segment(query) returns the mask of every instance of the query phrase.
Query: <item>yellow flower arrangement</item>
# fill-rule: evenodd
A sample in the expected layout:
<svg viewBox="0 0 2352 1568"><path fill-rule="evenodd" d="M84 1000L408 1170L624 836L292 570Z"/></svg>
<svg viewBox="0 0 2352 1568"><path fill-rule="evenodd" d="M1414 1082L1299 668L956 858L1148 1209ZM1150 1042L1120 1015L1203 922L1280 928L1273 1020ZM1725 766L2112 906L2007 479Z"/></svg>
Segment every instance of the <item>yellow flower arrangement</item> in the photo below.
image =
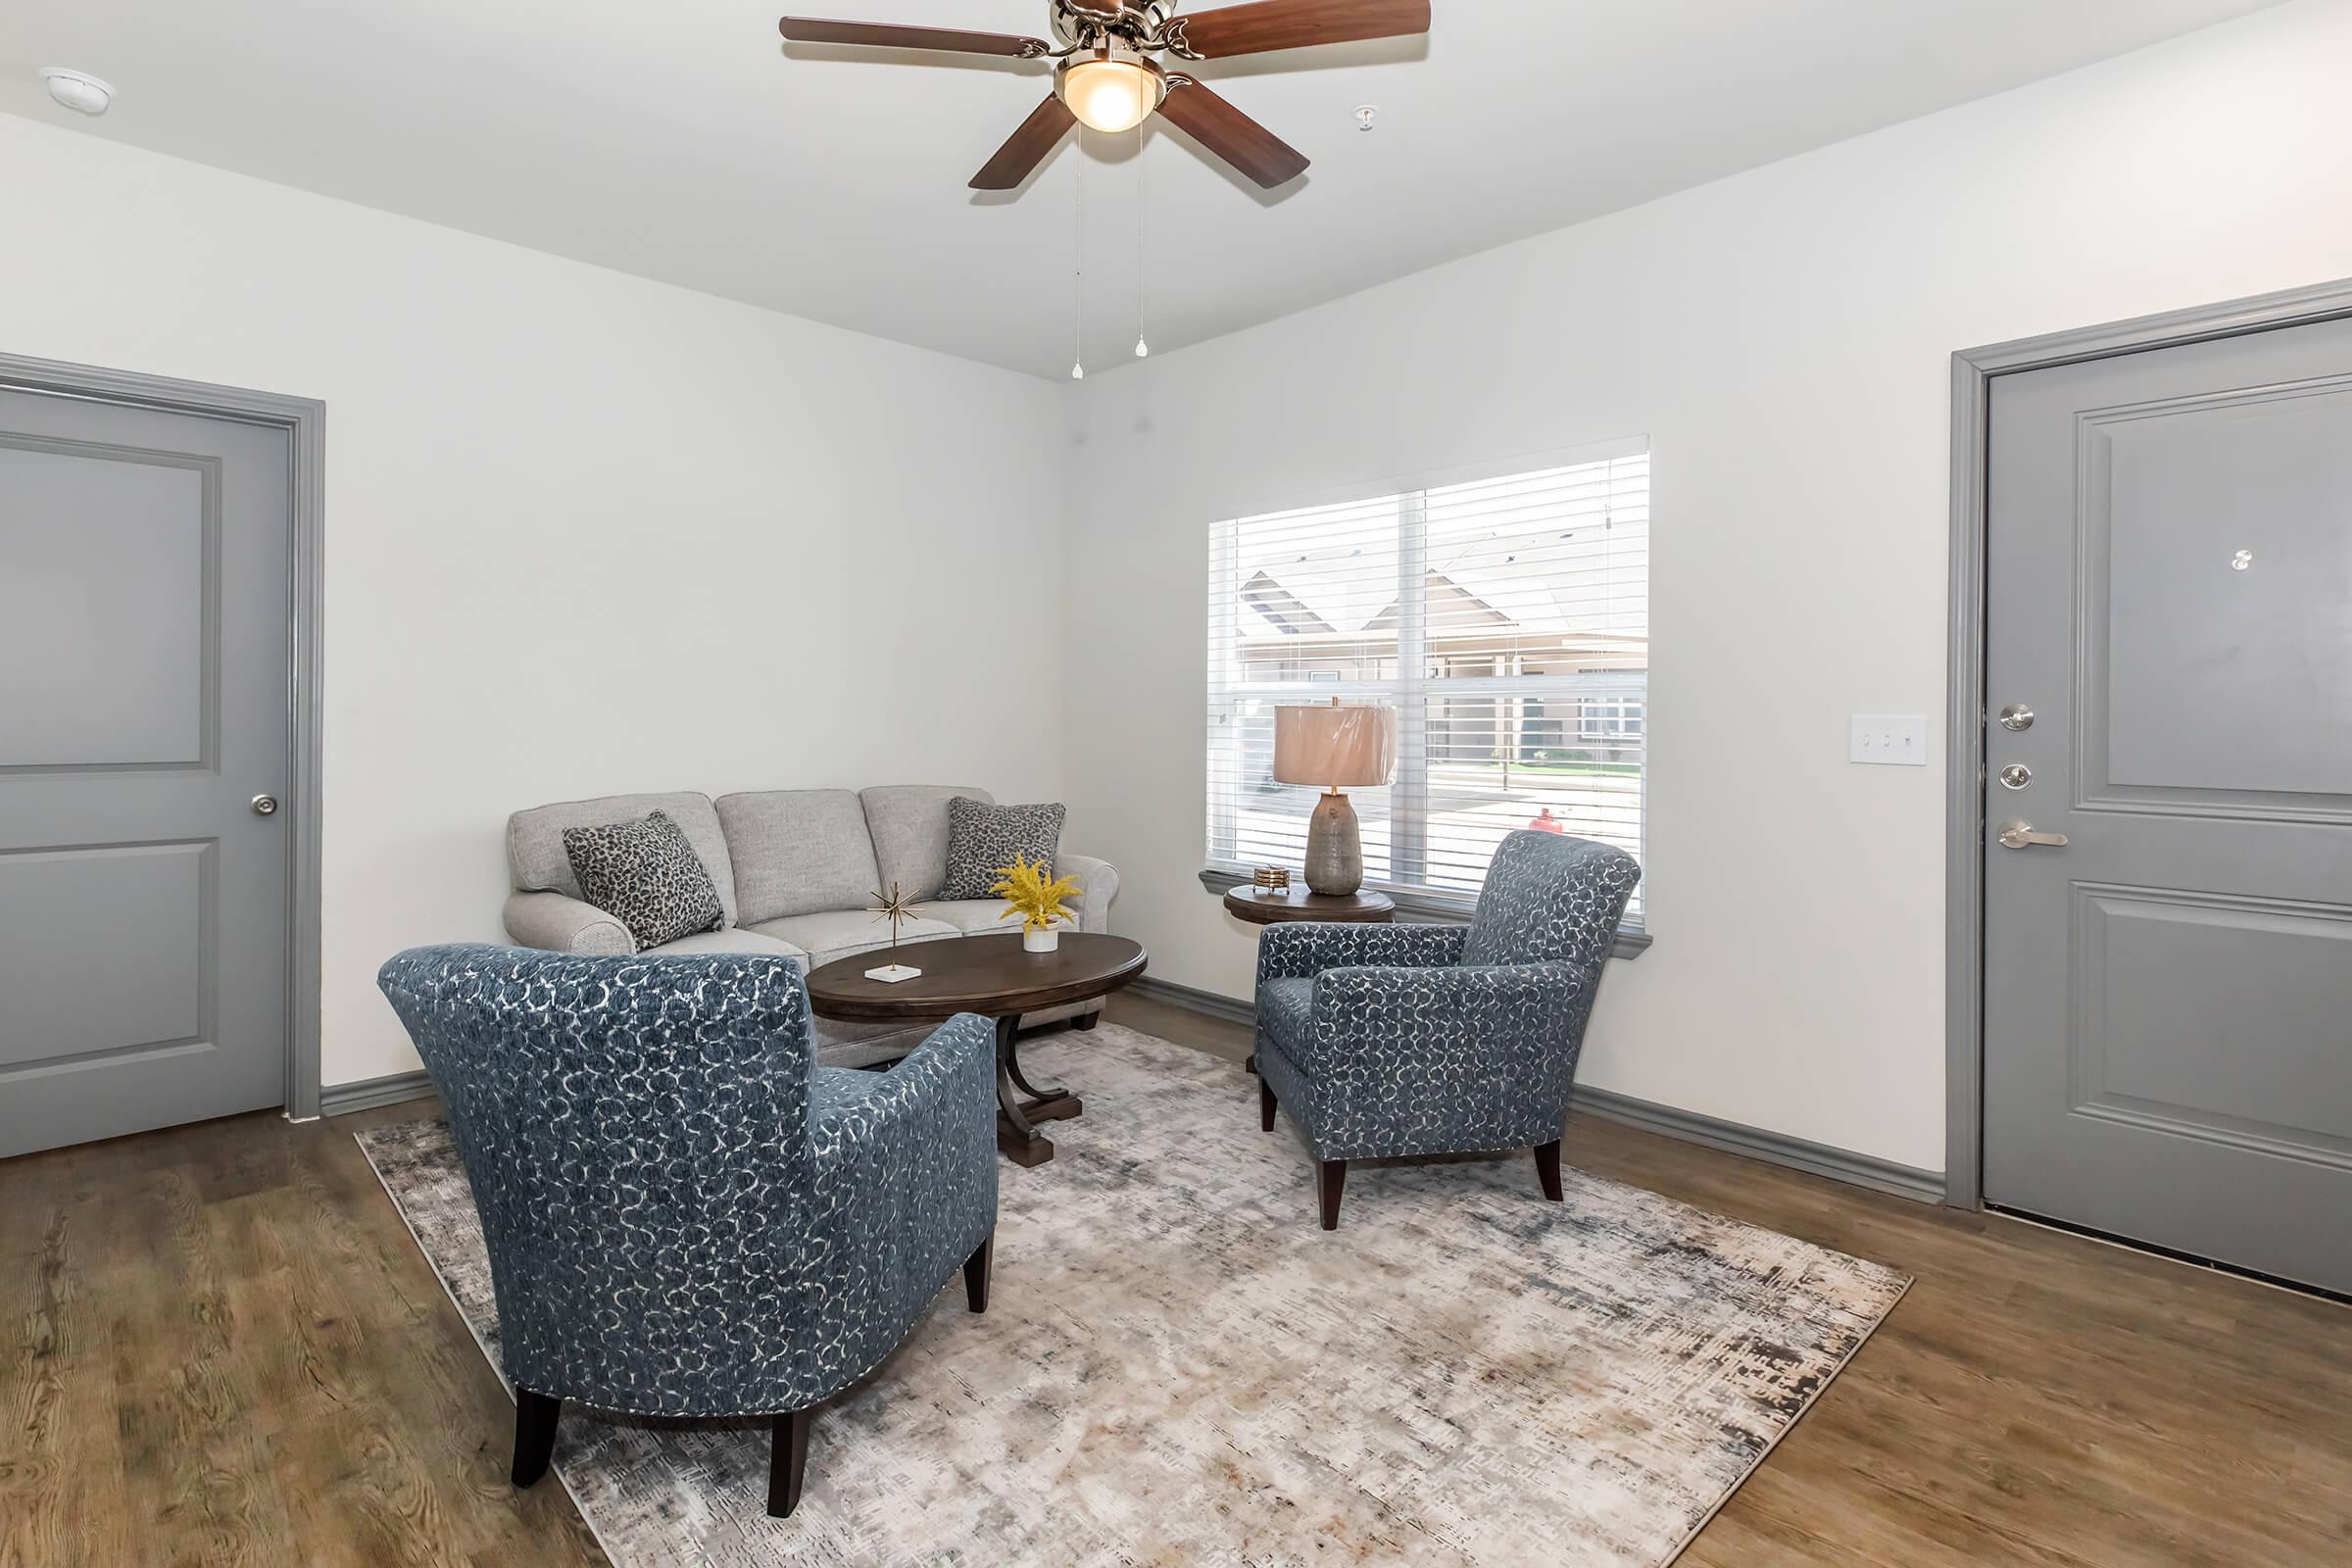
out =
<svg viewBox="0 0 2352 1568"><path fill-rule="evenodd" d="M1050 861L1029 862L1017 853L1013 864L994 868L1003 879L992 886L991 893L1005 900L1009 906L1006 917L1015 913L1022 915L1025 930L1043 932L1051 929L1055 920L1075 922L1075 914L1061 902L1078 891L1076 880L1066 877L1049 879Z"/></svg>

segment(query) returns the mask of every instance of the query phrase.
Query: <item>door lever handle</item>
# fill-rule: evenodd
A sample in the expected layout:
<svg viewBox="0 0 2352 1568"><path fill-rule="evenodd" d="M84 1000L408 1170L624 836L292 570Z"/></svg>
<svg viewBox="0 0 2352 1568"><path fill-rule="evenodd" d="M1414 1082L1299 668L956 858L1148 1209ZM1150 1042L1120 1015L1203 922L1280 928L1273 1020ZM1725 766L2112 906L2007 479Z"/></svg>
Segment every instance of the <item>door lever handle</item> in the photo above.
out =
<svg viewBox="0 0 2352 1568"><path fill-rule="evenodd" d="M2030 823L2019 819L2013 819L2001 824L1996 832L1997 841L2010 850L2020 850L2034 846L2062 847L2070 843L2066 834L2034 831Z"/></svg>

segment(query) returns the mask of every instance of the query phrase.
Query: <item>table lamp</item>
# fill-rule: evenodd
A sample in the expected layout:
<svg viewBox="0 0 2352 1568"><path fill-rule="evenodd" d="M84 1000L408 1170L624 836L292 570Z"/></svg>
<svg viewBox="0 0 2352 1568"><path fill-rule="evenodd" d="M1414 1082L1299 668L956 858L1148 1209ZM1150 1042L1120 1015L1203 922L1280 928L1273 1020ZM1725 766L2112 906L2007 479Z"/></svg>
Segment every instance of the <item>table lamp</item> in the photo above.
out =
<svg viewBox="0 0 2352 1568"><path fill-rule="evenodd" d="M1280 783L1320 785L1325 791L1310 815L1303 875L1311 892L1347 897L1359 891L1363 880L1358 820L1343 789L1380 786L1389 783L1396 754L1396 710L1381 706L1342 707L1336 697L1328 707L1277 707L1275 713L1275 755L1272 777Z"/></svg>

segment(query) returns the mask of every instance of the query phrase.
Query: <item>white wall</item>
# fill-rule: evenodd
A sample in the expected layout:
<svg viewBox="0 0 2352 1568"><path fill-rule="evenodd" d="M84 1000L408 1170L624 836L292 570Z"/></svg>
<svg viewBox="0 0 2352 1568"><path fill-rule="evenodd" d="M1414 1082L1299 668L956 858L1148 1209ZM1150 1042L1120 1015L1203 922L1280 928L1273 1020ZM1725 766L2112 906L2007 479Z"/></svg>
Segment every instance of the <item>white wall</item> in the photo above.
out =
<svg viewBox="0 0 2352 1568"><path fill-rule="evenodd" d="M330 1084L413 1069L416 1059L371 980L381 959L414 942L501 938L504 816L523 805L612 791L968 781L1030 800L1058 791L1060 691L1020 653L986 640L1005 607L1059 597L1059 389L1046 383L199 167L21 120L0 116L0 350L316 397L326 402L323 1079Z"/></svg>
<svg viewBox="0 0 2352 1568"><path fill-rule="evenodd" d="M1922 770L1848 765L1848 713L1924 711L1943 723L1948 355L1969 346L2352 274L2352 4L2308 1L1415 276L1277 322L1089 380L1072 395L1077 460L1070 514L1067 729L1072 836L1119 858L1124 886L1113 924L1148 943L1155 976L1236 997L1249 994L1253 940L1194 880L1201 859L1205 524L1340 483L1646 432L1654 452L1648 955L1611 969L1590 1039L1586 1080L1624 1093L1930 1169L1942 1167L1942 745Z"/></svg>

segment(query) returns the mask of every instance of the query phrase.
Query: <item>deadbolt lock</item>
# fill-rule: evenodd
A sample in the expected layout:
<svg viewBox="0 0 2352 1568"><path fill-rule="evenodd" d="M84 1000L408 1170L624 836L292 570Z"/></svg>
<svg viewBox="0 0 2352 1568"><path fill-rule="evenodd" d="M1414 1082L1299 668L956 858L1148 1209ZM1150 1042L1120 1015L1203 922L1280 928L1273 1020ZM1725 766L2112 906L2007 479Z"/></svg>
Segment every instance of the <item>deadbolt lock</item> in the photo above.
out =
<svg viewBox="0 0 2352 1568"><path fill-rule="evenodd" d="M2012 790L2022 790L2032 782L2032 770L2022 763L2011 763L2002 767L1997 775L2000 783L2006 788Z"/></svg>
<svg viewBox="0 0 2352 1568"><path fill-rule="evenodd" d="M2035 715L2033 710L2027 705L2014 703L2004 707L1997 717L2003 727L2014 732L2025 731L2033 725Z"/></svg>
<svg viewBox="0 0 2352 1568"><path fill-rule="evenodd" d="M250 805L252 809L256 814L266 816L273 814L278 810L279 803L273 795L261 794L252 798Z"/></svg>

